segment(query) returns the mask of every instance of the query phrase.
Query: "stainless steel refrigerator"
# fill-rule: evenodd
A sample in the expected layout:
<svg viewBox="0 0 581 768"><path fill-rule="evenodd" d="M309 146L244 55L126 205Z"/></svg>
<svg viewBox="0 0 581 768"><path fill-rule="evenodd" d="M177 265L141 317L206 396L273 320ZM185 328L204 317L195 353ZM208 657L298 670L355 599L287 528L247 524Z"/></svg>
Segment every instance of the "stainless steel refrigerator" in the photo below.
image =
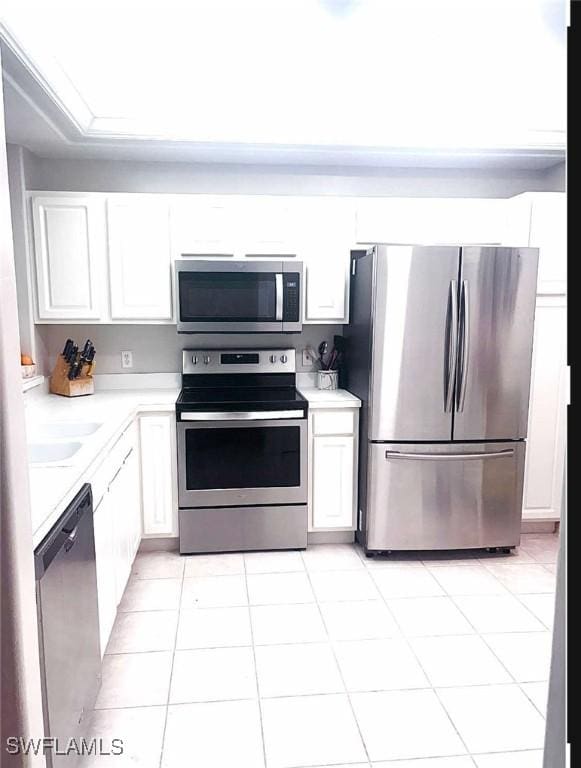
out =
<svg viewBox="0 0 581 768"><path fill-rule="evenodd" d="M358 537L367 551L455 549L489 547L510 548L519 544L538 256L538 249L471 246L414 246L376 245L363 252L352 252L351 321L347 329L348 388L361 398L359 501Z"/></svg>

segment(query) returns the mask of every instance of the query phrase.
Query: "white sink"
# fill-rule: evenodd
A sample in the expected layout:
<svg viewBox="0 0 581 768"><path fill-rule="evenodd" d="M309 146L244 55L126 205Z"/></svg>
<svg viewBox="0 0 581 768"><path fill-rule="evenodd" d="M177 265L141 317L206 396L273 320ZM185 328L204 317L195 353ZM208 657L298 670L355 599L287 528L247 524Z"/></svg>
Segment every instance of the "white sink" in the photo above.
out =
<svg viewBox="0 0 581 768"><path fill-rule="evenodd" d="M81 447L81 442L61 442L57 443L30 443L28 446L28 456L30 464L47 464L65 461L75 455Z"/></svg>
<svg viewBox="0 0 581 768"><path fill-rule="evenodd" d="M64 438L77 438L89 436L98 430L103 424L95 422L52 422L38 425L34 427L32 436L36 439L45 440Z"/></svg>

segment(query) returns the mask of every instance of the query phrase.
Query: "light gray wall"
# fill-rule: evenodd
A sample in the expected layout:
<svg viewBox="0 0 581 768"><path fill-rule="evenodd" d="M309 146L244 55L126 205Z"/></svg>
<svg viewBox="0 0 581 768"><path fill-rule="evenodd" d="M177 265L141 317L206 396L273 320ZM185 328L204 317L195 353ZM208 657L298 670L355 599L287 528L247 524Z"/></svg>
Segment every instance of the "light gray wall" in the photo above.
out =
<svg viewBox="0 0 581 768"><path fill-rule="evenodd" d="M373 196L508 197L526 191L543 191L545 187L545 171L497 169L369 168L337 168L202 164L180 163L36 158L28 181L28 189L73 191L250 194Z"/></svg>
<svg viewBox="0 0 581 768"><path fill-rule="evenodd" d="M545 191L551 191L562 192L566 191L566 163L562 162L548 169L544 175Z"/></svg>
<svg viewBox="0 0 581 768"><path fill-rule="evenodd" d="M326 340L331 350L334 334L341 335L343 326L321 325L304 325L302 333L285 335L269 334L236 334L228 335L178 334L174 325L143 326L133 325L47 325L39 326L39 331L47 350L49 371L68 337L74 339L81 348L87 338L91 339L96 348L96 373L143 373L180 372L182 364L181 353L183 348L252 347L295 348L297 352L297 369L304 372L314 368L302 366L302 350L308 343L316 349L321 341ZM121 366L121 351L133 351L133 368L124 370Z"/></svg>

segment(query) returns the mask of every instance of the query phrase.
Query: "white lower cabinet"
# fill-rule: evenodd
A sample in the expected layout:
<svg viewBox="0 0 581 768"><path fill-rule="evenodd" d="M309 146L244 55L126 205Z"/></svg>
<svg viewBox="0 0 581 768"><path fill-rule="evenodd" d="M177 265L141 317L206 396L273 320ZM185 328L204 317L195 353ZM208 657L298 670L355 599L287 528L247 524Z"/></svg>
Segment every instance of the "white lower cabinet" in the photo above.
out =
<svg viewBox="0 0 581 768"><path fill-rule="evenodd" d="M115 560L116 552L113 523L114 511L113 505L110 495L106 492L94 513L94 528L96 563L100 643L101 657L103 656L115 620L117 604L116 593L116 579Z"/></svg>
<svg viewBox="0 0 581 768"><path fill-rule="evenodd" d="M309 407L309 531L355 530L356 525L358 426L358 409L318 409Z"/></svg>
<svg viewBox="0 0 581 768"><path fill-rule="evenodd" d="M177 535L177 479L175 417L174 413L141 414L140 423L141 472L143 517L143 536L161 536L168 537Z"/></svg>
<svg viewBox="0 0 581 768"><path fill-rule="evenodd" d="M133 423L113 447L104 463L91 480L97 490L94 517L94 528L101 655L103 655L115 620L117 608L128 581L141 536L141 512L137 444L135 427Z"/></svg>
<svg viewBox="0 0 581 768"><path fill-rule="evenodd" d="M565 456L566 434L566 406L568 394L568 372L566 354L566 301L564 296L539 296L536 307L528 430L523 501L523 518L531 520L559 520L560 512Z"/></svg>

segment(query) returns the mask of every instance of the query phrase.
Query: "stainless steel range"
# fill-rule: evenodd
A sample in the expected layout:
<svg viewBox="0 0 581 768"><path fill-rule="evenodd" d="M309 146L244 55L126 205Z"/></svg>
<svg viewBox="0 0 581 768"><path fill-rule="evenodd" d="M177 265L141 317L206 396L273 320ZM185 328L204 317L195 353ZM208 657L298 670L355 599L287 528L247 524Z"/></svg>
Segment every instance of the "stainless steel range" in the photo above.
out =
<svg viewBox="0 0 581 768"><path fill-rule="evenodd" d="M182 390L176 404L178 459L179 537L181 553L305 548L307 543L307 402L296 389L295 349L226 349L222 350L183 350Z"/></svg>

